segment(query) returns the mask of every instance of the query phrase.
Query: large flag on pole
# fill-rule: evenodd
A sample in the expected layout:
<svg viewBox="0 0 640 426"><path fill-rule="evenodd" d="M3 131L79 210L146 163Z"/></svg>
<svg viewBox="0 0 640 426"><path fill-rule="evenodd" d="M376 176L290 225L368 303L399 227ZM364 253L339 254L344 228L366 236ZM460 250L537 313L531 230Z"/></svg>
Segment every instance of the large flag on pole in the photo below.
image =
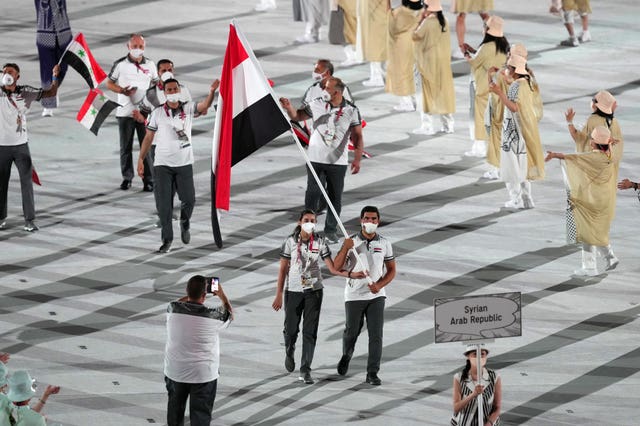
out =
<svg viewBox="0 0 640 426"><path fill-rule="evenodd" d="M99 128L112 111L120 105L106 97L103 92L98 89L91 89L85 101L77 115L77 120L84 126L97 136Z"/></svg>
<svg viewBox="0 0 640 426"><path fill-rule="evenodd" d="M78 33L67 47L60 61L66 63L77 71L86 81L90 88L96 88L107 76L100 66L94 58L86 42L82 33Z"/></svg>
<svg viewBox="0 0 640 426"><path fill-rule="evenodd" d="M290 124L281 111L279 104L251 48L235 22L231 21L228 40L223 64L212 150L212 223L216 243L220 248L222 244L217 225L217 209L229 210L231 167L286 131L290 129Z"/></svg>

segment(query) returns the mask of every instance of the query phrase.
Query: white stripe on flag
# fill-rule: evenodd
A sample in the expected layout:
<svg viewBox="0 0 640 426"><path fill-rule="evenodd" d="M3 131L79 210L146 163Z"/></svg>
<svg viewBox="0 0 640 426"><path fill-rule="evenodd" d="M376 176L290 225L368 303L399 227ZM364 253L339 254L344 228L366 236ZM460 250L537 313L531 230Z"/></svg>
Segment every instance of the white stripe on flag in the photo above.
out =
<svg viewBox="0 0 640 426"><path fill-rule="evenodd" d="M98 111L92 104L87 110L87 111L84 116L80 122L82 125L89 129L91 129L92 126L97 116Z"/></svg>
<svg viewBox="0 0 640 426"><path fill-rule="evenodd" d="M270 93L264 82L265 78L261 71L256 68L249 56L247 59L233 69L232 77L234 82L233 101L233 118L234 118L253 104ZM238 84L242 82L245 84Z"/></svg>

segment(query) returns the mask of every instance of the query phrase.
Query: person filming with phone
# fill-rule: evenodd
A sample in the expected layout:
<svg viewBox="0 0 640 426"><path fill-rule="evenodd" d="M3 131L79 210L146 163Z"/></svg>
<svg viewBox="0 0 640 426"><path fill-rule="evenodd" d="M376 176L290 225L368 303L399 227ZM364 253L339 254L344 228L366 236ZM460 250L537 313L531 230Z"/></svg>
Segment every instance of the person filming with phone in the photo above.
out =
<svg viewBox="0 0 640 426"><path fill-rule="evenodd" d="M216 396L220 352L219 341L219 332L227 327L233 318L232 307L217 277L207 277L196 275L189 279L186 289L186 296L169 303L167 311L167 340L165 350L164 374L168 394L167 415L167 422L169 426L183 425L187 399L189 399L190 422L192 426L208 426L211 421L213 404ZM206 305L205 301L208 295L218 296L222 306L214 307Z"/></svg>

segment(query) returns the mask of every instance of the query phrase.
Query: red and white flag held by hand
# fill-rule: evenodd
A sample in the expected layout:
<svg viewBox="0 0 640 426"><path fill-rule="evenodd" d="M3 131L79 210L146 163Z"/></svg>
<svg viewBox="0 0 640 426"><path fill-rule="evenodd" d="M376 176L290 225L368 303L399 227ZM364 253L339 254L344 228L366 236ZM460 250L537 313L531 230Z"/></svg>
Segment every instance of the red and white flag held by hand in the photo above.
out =
<svg viewBox="0 0 640 426"><path fill-rule="evenodd" d="M78 33L67 47L60 61L67 64L76 70L86 81L90 88L96 88L107 76L100 66L94 58L86 42L82 33Z"/></svg>
<svg viewBox="0 0 640 426"><path fill-rule="evenodd" d="M119 106L119 104L109 99L103 92L98 89L91 89L89 93L77 115L77 121L87 128L93 133L97 135L99 129L104 121L113 110Z"/></svg>

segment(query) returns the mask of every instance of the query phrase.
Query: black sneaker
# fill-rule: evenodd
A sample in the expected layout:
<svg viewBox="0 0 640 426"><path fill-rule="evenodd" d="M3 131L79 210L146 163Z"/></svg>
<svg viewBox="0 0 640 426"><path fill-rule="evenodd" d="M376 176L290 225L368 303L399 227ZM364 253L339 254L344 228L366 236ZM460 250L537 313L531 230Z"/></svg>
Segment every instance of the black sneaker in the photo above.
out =
<svg viewBox="0 0 640 426"><path fill-rule="evenodd" d="M7 228L7 225L6 220L2 219L4 220L0 220L0 230L3 230Z"/></svg>
<svg viewBox="0 0 640 426"><path fill-rule="evenodd" d="M349 366L350 358L349 356L343 355L340 360L338 364L337 369L338 374L343 376L347 374Z"/></svg>
<svg viewBox="0 0 640 426"><path fill-rule="evenodd" d="M366 379L366 383L371 384L369 385L377 386L381 385L381 380L377 375L377 373L367 373Z"/></svg>
<svg viewBox="0 0 640 426"><path fill-rule="evenodd" d="M126 179L124 179L121 184L120 187L121 190L128 190L131 186L131 181Z"/></svg>
<svg viewBox="0 0 640 426"><path fill-rule="evenodd" d="M153 183L151 182L145 182L143 186L143 191L146 192L153 192Z"/></svg>
<svg viewBox="0 0 640 426"><path fill-rule="evenodd" d="M285 361L284 366L285 364L285 369L289 372L290 372L294 371L295 367L295 362L292 353L291 355L287 353L285 357Z"/></svg>
<svg viewBox="0 0 640 426"><path fill-rule="evenodd" d="M30 221L26 221L24 226L23 229L28 232L34 232L40 229L38 227L32 220L28 220Z"/></svg>
<svg viewBox="0 0 640 426"><path fill-rule="evenodd" d="M313 384L314 382L313 378L311 376L310 372L306 372L300 375L299 380L304 382L306 384Z"/></svg>
<svg viewBox="0 0 640 426"><path fill-rule="evenodd" d="M190 242L190 233L189 229L186 229L181 226L181 241L185 244L189 244Z"/></svg>
<svg viewBox="0 0 640 426"><path fill-rule="evenodd" d="M158 250L159 253L167 253L170 251L172 242L169 240L164 240L162 244Z"/></svg>

